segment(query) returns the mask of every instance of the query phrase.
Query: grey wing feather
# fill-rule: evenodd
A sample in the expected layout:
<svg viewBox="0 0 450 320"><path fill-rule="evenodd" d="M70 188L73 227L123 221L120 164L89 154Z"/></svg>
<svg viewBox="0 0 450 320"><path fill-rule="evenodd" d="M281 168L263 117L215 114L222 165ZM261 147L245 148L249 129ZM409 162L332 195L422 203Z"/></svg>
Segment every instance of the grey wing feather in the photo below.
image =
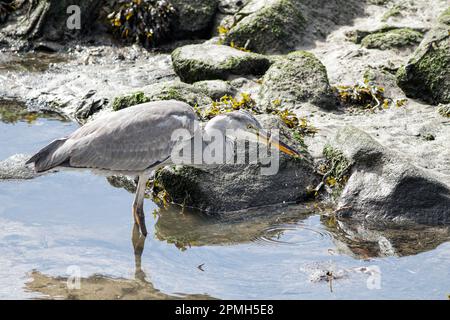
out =
<svg viewBox="0 0 450 320"><path fill-rule="evenodd" d="M90 122L73 133L57 149L52 152L50 164L56 166L64 163L70 167L103 169L117 171L142 171L154 164L163 161L169 157L175 142L171 139L173 131L177 129L187 129L193 134L195 114L190 106L182 102L170 101L158 101L132 107L116 112Z"/></svg>

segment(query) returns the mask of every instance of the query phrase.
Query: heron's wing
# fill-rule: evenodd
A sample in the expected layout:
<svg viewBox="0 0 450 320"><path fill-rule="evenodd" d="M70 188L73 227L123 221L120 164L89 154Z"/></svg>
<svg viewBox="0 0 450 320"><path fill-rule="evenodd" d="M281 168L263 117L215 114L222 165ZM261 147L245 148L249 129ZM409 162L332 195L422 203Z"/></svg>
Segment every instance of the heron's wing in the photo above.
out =
<svg viewBox="0 0 450 320"><path fill-rule="evenodd" d="M144 105L135 107L122 113L117 112L89 123L72 134L58 152L67 155L69 167L104 169L116 171L140 171L166 160L170 155L175 142L172 138L173 132L178 129L184 129L192 133L195 116L190 106L179 103L171 103L165 102L159 107L148 108Z"/></svg>

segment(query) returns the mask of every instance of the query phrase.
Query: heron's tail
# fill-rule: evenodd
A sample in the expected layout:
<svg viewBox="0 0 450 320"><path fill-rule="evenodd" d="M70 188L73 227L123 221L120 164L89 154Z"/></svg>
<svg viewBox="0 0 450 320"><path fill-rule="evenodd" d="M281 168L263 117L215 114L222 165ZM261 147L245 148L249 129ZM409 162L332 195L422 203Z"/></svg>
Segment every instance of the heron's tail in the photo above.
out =
<svg viewBox="0 0 450 320"><path fill-rule="evenodd" d="M40 172L46 171L55 167L67 160L65 159L61 159L61 157L55 156L55 151L63 145L68 138L63 138L55 140L45 147L39 151L25 163L28 164L34 163L35 171Z"/></svg>

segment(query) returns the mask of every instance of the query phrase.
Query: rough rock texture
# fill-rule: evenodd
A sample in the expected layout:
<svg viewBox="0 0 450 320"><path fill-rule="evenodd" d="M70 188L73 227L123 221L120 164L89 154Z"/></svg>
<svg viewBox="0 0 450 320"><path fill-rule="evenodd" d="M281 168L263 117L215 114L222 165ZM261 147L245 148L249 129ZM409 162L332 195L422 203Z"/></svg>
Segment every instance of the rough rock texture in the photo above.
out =
<svg viewBox="0 0 450 320"><path fill-rule="evenodd" d="M400 68L397 74L398 82L399 86L404 90L407 96L414 98L419 98L434 104L450 102L450 7L438 18L436 25L427 35L406 65Z"/></svg>
<svg viewBox="0 0 450 320"><path fill-rule="evenodd" d="M446 224L450 223L450 189L423 170L411 164L409 160L382 146L370 136L364 132L354 127L348 126L338 131L334 139L330 143L331 148L341 152L352 164L351 175L339 199L337 211L342 216L348 215L358 218L366 218L370 220L385 219L398 221L407 220L430 225Z"/></svg>
<svg viewBox="0 0 450 320"><path fill-rule="evenodd" d="M300 107L300 104L308 102L326 109L330 109L336 107L336 101L329 83L326 69L322 63L312 54L304 51L297 51L277 60L269 69L263 78L263 82L260 91L259 96L263 105L270 106L273 101L279 99L283 105L295 107Z"/></svg>
<svg viewBox="0 0 450 320"><path fill-rule="evenodd" d="M176 8L177 12L178 18L174 26L174 30L173 34L177 39L188 35L194 35L198 36L207 33L213 21L213 19L218 7L218 0L171 0L172 5Z"/></svg>
<svg viewBox="0 0 450 320"><path fill-rule="evenodd" d="M113 109L117 111L131 106L147 102L161 100L176 100L185 102L192 106L203 106L212 103L212 99L206 94L204 90L192 85L175 80L176 81L168 81L141 88L142 90L121 96L117 96L113 101Z"/></svg>
<svg viewBox="0 0 450 320"><path fill-rule="evenodd" d="M37 0L22 2L20 14L16 17L11 17L10 21L1 32L10 36L31 39L38 38L55 41L65 38L72 38L82 33L89 33L92 26L96 21L102 1L92 0L79 0L75 2L71 0ZM68 29L67 24L67 20L70 15L67 12L68 7L75 4L80 8L82 28L80 30L74 29Z"/></svg>
<svg viewBox="0 0 450 320"><path fill-rule="evenodd" d="M30 155L20 154L16 154L3 161L0 161L0 180L21 179L31 179L37 176L37 175L32 168L26 166L25 163L30 157Z"/></svg>
<svg viewBox="0 0 450 320"><path fill-rule="evenodd" d="M318 183L318 177L314 172L311 162L305 159L295 159L280 154L279 171L274 175L262 175L258 164L229 165L210 166L199 168L184 166L167 167L156 173L156 185L165 190L174 202L213 213L234 211L254 207L279 203L306 200L309 188L314 188ZM284 124L275 116L264 115L258 117L264 128L281 128L286 131ZM287 135L281 134L286 140ZM291 139L289 144L293 144Z"/></svg>
<svg viewBox="0 0 450 320"><path fill-rule="evenodd" d="M364 37L361 42L362 46L371 49L378 49L383 50L395 48L403 48L411 46L418 44L422 40L423 36L420 32L407 28L402 28L398 29L395 29L384 32L373 33Z"/></svg>
<svg viewBox="0 0 450 320"><path fill-rule="evenodd" d="M193 86L201 90L214 100L218 100L222 97L226 95L230 96L234 96L236 93L236 89L229 83L225 81L219 80L209 80L205 81L200 81L193 84Z"/></svg>
<svg viewBox="0 0 450 320"><path fill-rule="evenodd" d="M190 83L205 80L222 79L226 80L231 75L261 75L269 68L271 61L269 58L262 55L246 52L223 45L215 45L201 44L199 45L189 45L178 48L172 53L172 58L174 70L178 74L182 81Z"/></svg>
<svg viewBox="0 0 450 320"><path fill-rule="evenodd" d="M296 0L270 0L266 1L252 0L238 13L237 18L240 19L227 33L224 40L228 43L232 42L241 47L245 46L252 51L260 53L269 53L280 52L285 53L295 48L296 34L303 30L306 23L300 8L300 1Z"/></svg>

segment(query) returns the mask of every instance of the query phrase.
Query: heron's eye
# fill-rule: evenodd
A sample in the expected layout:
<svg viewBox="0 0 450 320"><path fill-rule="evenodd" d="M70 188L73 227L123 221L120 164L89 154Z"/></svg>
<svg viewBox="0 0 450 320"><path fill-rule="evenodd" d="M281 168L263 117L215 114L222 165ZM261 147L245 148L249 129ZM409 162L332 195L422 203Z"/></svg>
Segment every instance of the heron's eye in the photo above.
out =
<svg viewBox="0 0 450 320"><path fill-rule="evenodd" d="M250 124L248 124L247 127L247 129L253 129L253 126Z"/></svg>

